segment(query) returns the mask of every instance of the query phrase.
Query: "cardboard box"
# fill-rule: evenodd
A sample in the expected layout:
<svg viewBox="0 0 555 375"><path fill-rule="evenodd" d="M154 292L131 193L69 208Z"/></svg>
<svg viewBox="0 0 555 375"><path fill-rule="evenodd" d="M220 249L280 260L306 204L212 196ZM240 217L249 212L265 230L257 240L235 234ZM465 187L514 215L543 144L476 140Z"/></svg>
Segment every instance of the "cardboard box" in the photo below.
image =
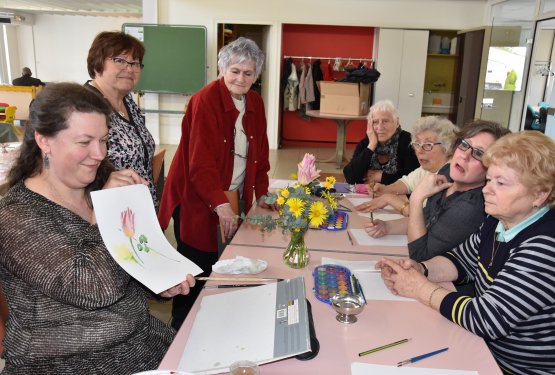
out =
<svg viewBox="0 0 555 375"><path fill-rule="evenodd" d="M371 85L362 83L333 82L325 81L320 81L321 100L320 105L320 113L359 116L363 116L368 114L369 106L369 100L371 93Z"/></svg>

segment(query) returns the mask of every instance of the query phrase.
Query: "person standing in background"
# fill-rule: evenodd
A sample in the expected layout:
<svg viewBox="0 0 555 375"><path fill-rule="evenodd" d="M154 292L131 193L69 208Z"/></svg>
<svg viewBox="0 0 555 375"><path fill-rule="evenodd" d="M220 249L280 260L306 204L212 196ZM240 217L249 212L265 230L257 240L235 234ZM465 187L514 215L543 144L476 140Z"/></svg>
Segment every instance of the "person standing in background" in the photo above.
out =
<svg viewBox="0 0 555 375"><path fill-rule="evenodd" d="M145 49L141 42L132 36L121 32L101 32L95 38L89 50L87 60L88 75L93 79L86 82L85 86L101 95L110 103L112 111L110 118L108 156L110 160L117 169L132 169L148 181L148 185L155 207L159 207L154 182L152 161L155 150L155 141L145 125L145 118L131 96L131 92L139 81L143 67L142 61L145 53Z"/></svg>
<svg viewBox="0 0 555 375"><path fill-rule="evenodd" d="M238 191L245 204L245 212L249 211L255 195L260 206L268 207L260 198L268 192L269 151L264 104L259 94L249 89L260 74L265 57L254 41L241 37L220 49L218 56L219 78L206 86L191 97L182 122L182 133L180 142L169 170L162 197L159 213L160 225L165 229L173 215L175 234L179 252L200 266L205 272L200 276L209 276L212 266L218 259L217 249L218 224L223 230L226 238L231 238L239 226L237 215L232 209L224 191ZM198 287L193 289L189 295L183 298L174 298L172 313L173 318L172 325L176 329L180 327L202 287L200 282Z"/></svg>
<svg viewBox="0 0 555 375"><path fill-rule="evenodd" d="M30 68L26 67L25 66L22 70L22 76L13 80L12 83L15 86L44 86L44 84L40 79L31 77L32 76L32 72Z"/></svg>

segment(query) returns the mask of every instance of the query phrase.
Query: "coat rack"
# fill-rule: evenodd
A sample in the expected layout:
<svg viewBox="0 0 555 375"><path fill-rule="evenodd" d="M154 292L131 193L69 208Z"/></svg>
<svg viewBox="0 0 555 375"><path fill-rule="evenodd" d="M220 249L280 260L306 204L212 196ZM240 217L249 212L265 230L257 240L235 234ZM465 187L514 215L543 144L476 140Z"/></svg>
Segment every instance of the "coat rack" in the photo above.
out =
<svg viewBox="0 0 555 375"><path fill-rule="evenodd" d="M367 58L347 57L333 57L327 56L329 57L315 56L296 56L284 55L284 58L301 59L306 59L313 60L311 59L329 60L333 60L337 59L346 60L363 61L375 63L373 58Z"/></svg>

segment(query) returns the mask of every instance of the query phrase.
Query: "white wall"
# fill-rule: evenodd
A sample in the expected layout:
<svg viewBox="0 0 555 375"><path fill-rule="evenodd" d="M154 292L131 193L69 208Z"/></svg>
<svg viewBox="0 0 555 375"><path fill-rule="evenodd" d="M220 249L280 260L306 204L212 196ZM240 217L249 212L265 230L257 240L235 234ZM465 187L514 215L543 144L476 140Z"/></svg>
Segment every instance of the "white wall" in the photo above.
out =
<svg viewBox="0 0 555 375"><path fill-rule="evenodd" d="M464 30L485 25L486 3L481 1L393 0L287 0L271 1L249 0L157 0L158 24L204 25L207 29L208 81L216 78L217 37L215 28L219 22L269 25L267 40L268 97L266 101L270 147L277 148L278 120L279 111L278 104L282 24L286 23L426 29L443 29ZM32 29L22 29L29 26L19 26L19 62L32 68L35 76L47 82L65 80L84 82L89 78L86 69L86 55L94 37L99 31L121 29L121 24L127 22L140 23L143 19L114 17L37 15ZM179 143L181 115L160 115L160 143ZM177 95L161 95L159 109L182 110L187 98ZM30 61L33 55L35 61Z"/></svg>
<svg viewBox="0 0 555 375"><path fill-rule="evenodd" d="M281 28L283 23L361 26L425 29L447 29L460 30L483 26L486 3L477 1L395 0L375 0L371 1L349 0L291 0L269 1L249 0L236 1L222 0L158 0L158 22L162 24L176 24L203 25L207 27L208 81L216 79L217 41L216 27L218 23L255 24L269 25L271 30L267 53L269 59L273 59L265 67L270 70L269 75L268 90L275 95L266 99L268 123L268 135L271 148L277 148L278 120L279 65L281 50ZM180 125L166 124L171 127Z"/></svg>
<svg viewBox="0 0 555 375"><path fill-rule="evenodd" d="M128 22L141 22L140 18L80 16L45 15L36 14L34 26L18 26L19 50L19 63L31 67L34 76L46 82L61 81L74 81L82 84L89 78L86 66L86 60L89 48L94 38L99 32L107 30L121 30L121 24Z"/></svg>

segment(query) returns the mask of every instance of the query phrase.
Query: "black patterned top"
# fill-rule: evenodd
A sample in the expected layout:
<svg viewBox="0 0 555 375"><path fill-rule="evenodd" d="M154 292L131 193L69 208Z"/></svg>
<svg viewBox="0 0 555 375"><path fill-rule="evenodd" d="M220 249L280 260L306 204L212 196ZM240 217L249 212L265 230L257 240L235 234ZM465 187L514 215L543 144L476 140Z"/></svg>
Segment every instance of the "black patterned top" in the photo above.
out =
<svg viewBox="0 0 555 375"><path fill-rule="evenodd" d="M104 245L97 226L89 223L65 208L28 189L20 182L14 186L0 202L0 282L7 298L9 311L4 342L6 366L3 374L127 374L157 368L174 335L174 330L150 315L147 300L149 293L115 262Z"/></svg>
<svg viewBox="0 0 555 375"><path fill-rule="evenodd" d="M152 161L155 150L155 142L151 134L145 124L145 118L129 93L124 99L124 103L129 115L129 120L126 119L115 110L110 114L108 156L110 160L118 170L123 169L132 169L148 181L150 191L156 208L158 204L153 178L153 170ZM102 95L102 93L88 81L84 86Z"/></svg>

